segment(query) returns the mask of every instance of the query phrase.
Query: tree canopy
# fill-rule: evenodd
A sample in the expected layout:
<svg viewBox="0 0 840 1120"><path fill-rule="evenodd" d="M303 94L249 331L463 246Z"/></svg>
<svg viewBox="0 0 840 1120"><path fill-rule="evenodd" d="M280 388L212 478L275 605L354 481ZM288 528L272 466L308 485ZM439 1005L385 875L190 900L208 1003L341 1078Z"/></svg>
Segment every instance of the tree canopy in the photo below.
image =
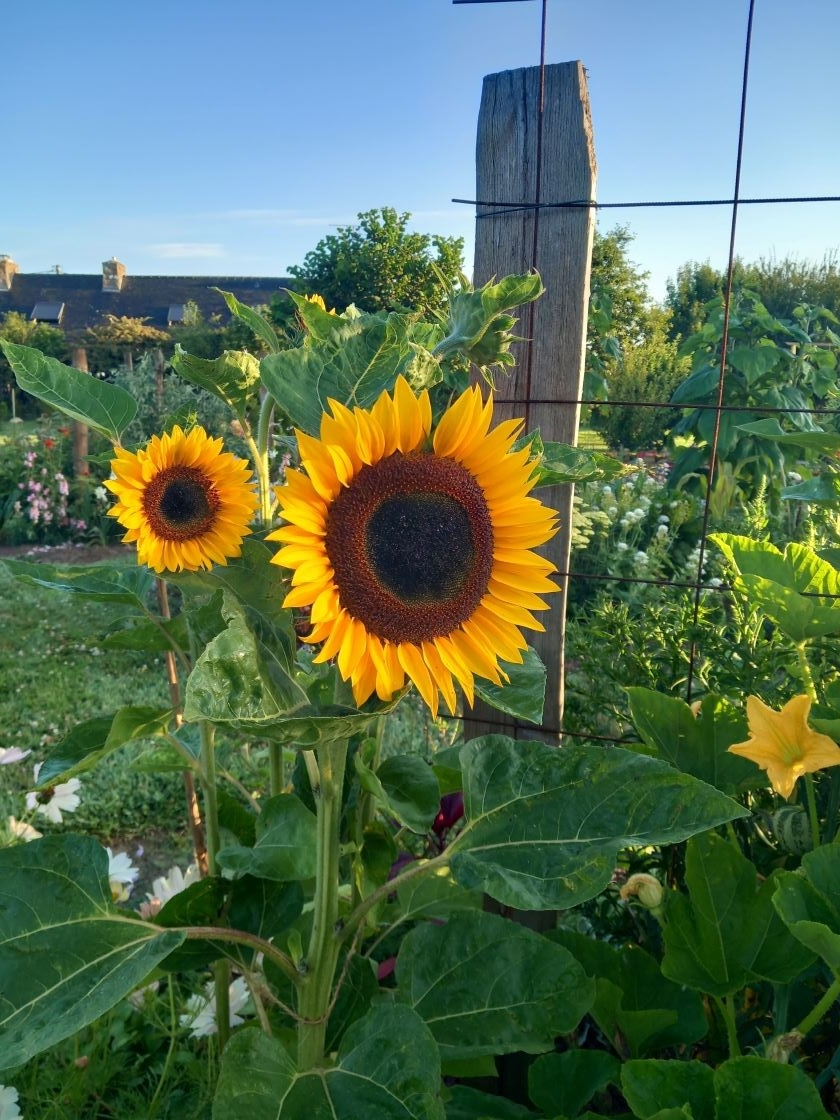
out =
<svg viewBox="0 0 840 1120"><path fill-rule="evenodd" d="M455 281L463 267L463 239L411 232L407 228L412 215L384 207L358 213L358 224L339 227L337 232L324 238L305 257L302 265L288 268L295 290L302 294L321 294L328 309L334 307L341 311L351 304L367 312L410 308L425 313L439 309L445 303L447 286ZM284 312L278 304L274 313L282 319Z"/></svg>

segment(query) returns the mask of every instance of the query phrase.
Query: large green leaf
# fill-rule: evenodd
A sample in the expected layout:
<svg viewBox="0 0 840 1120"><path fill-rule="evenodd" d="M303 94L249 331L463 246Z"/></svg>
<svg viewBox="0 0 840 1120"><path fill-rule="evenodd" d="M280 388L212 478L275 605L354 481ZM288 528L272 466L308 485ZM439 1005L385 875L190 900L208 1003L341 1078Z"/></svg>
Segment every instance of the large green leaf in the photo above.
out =
<svg viewBox="0 0 840 1120"><path fill-rule="evenodd" d="M419 755L394 755L384 760L377 769L376 775L384 792L387 806L391 808L397 817L413 831L422 834L430 829L440 804L440 787L433 770Z"/></svg>
<svg viewBox="0 0 840 1120"><path fill-rule="evenodd" d="M223 297L231 313L247 325L252 331L266 346L269 352L277 352L280 348L280 341L271 323L255 309L239 301L234 294L221 289L215 288Z"/></svg>
<svg viewBox="0 0 840 1120"><path fill-rule="evenodd" d="M478 911L454 914L445 925L420 923L403 940L397 962L398 995L424 1019L439 1045L443 1061L519 1051L539 1054L552 1048L555 1036L573 1030L590 1008L595 988L573 956L563 948L521 925L492 914Z"/></svg>
<svg viewBox="0 0 840 1120"><path fill-rule="evenodd" d="M218 863L227 871L283 882L313 879L317 871L316 860L317 824L315 815L293 794L281 794L267 801L256 823L256 841L253 848L236 845L225 847L218 854Z"/></svg>
<svg viewBox="0 0 840 1120"><path fill-rule="evenodd" d="M137 403L129 393L122 389L62 363L34 348L1 340L0 345L21 389L68 416L85 424L113 442L118 443L121 435L132 421L137 411Z"/></svg>
<svg viewBox="0 0 840 1120"><path fill-rule="evenodd" d="M667 1047L691 1046L706 1034L708 1026L701 998L697 993L664 977L655 958L632 942L619 946L562 928L547 935L570 951L596 983L596 994L591 1016L622 1056L639 1057L658 1052Z"/></svg>
<svg viewBox="0 0 840 1120"><path fill-rule="evenodd" d="M528 1069L528 1094L533 1103L547 1116L577 1116L593 1095L609 1083L618 1084L621 1065L617 1058L605 1051L595 1050L570 1049L560 1053L543 1054Z"/></svg>
<svg viewBox="0 0 840 1120"><path fill-rule="evenodd" d="M767 418L738 426L738 430L776 442L804 448L809 450L833 454L840 449L840 433L823 431L787 432L781 426L777 418Z"/></svg>
<svg viewBox="0 0 840 1120"><path fill-rule="evenodd" d="M804 855L798 872L780 872L777 878L777 890L772 900L775 908L795 938L825 960L833 971L840 973L840 844L835 842L818 848Z"/></svg>
<svg viewBox="0 0 840 1120"><path fill-rule="evenodd" d="M829 1120L828 1114L823 1107L816 1087L803 1070L798 1067L751 1056L731 1058L714 1071L714 1083L717 1120L754 1120L757 1116L775 1120Z"/></svg>
<svg viewBox="0 0 840 1120"><path fill-rule="evenodd" d="M397 376L407 370L416 357L416 351L409 338L405 318L390 314L386 319L369 316L362 319L351 331L343 320L346 337L339 344L315 342L306 346L269 355L261 361L261 375L264 385L293 425L311 434L320 432L321 418L331 398L349 407L370 408L383 391L392 389Z"/></svg>
<svg viewBox="0 0 840 1120"><path fill-rule="evenodd" d="M113 907L108 879L108 856L94 839L70 835L55 835L0 851L0 1068L16 1067L95 1020L136 987L158 963L184 941L184 934L176 930L165 931Z"/></svg>
<svg viewBox="0 0 840 1120"><path fill-rule="evenodd" d="M281 1043L255 1030L242 1030L232 1038L224 1052L212 1120L279 1120L286 1117L313 1120L360 1120L363 1116L383 1120L443 1120L444 1112L439 1098L440 1058L433 1038L420 1017L404 1005L383 1003L374 1007L365 1017L352 1024L342 1039L336 1064L327 1069L299 1073Z"/></svg>
<svg viewBox="0 0 840 1120"><path fill-rule="evenodd" d="M664 914L664 956L661 969L668 978L703 992L724 997L759 979L788 984L813 961L813 954L803 948L784 925L773 907L772 897L776 887L776 874L760 882L755 868L734 845L711 831L688 841L685 878L690 897L672 891L668 896Z"/></svg>
<svg viewBox="0 0 840 1120"><path fill-rule="evenodd" d="M455 1084L451 1090L446 1109L446 1120L533 1120L534 1113L525 1106L495 1094L486 1093L462 1084Z"/></svg>
<svg viewBox="0 0 840 1120"><path fill-rule="evenodd" d="M613 747L571 745L561 748L493 735L469 741L461 751L467 825L449 848L454 876L465 887L482 889L502 903L524 909L566 908L593 897L609 883L619 851L624 847L677 842L697 832L748 814L742 807L713 788L661 761Z"/></svg>
<svg viewBox="0 0 840 1120"><path fill-rule="evenodd" d="M487 680L476 680L475 693L489 705L519 720L537 725L541 724L544 706L546 681L546 667L535 650L530 646L524 651L522 664L504 663L500 666L509 677L508 684L497 685Z"/></svg>
<svg viewBox="0 0 840 1120"><path fill-rule="evenodd" d="M699 1061L659 1060L630 1060L622 1065L621 1078L622 1091L635 1116L646 1119L654 1116L664 1107L678 1108L689 1104L692 1120L716 1120L714 1092L714 1072L711 1067Z"/></svg>
<svg viewBox="0 0 840 1120"><path fill-rule="evenodd" d="M659 757L669 762L678 769L730 794L765 783L757 774L754 764L729 752L728 747L747 738L747 726L743 713L726 699L709 694L704 697L697 713L681 698L667 696L647 688L629 686L627 690L632 720L644 743Z"/></svg>
<svg viewBox="0 0 840 1120"><path fill-rule="evenodd" d="M223 400L235 415L242 420L246 418L248 409L258 398L260 379L258 359L246 352L225 350L218 358L206 359L189 354L178 345L172 359L173 368L181 377Z"/></svg>
<svg viewBox="0 0 840 1120"><path fill-rule="evenodd" d="M198 659L186 685L184 715L187 720L206 719L216 723L225 723L253 733L267 732L272 724L296 708L303 708L309 702L305 691L291 676L281 649L263 642L252 630L246 610L238 600L225 591L222 612L228 627L210 641Z"/></svg>
<svg viewBox="0 0 840 1120"><path fill-rule="evenodd" d="M511 343L518 340L511 330L517 320L507 313L537 299L545 290L539 274L533 273L505 276L497 284L490 280L477 290L472 289L466 282L450 296L445 336L435 347L435 354L441 356L459 352L482 371L489 371L498 366L511 366L515 363L510 351Z"/></svg>
<svg viewBox="0 0 840 1120"><path fill-rule="evenodd" d="M155 585L155 576L146 567L112 567L93 565L59 566L40 562L34 563L20 560L4 559L0 561L13 576L26 584L74 593L93 600L123 603L134 607L144 613L148 598Z"/></svg>
<svg viewBox="0 0 840 1120"><path fill-rule="evenodd" d="M797 542L788 542L783 553L770 543L730 534L711 534L709 539L719 547L735 570L734 586L784 632L794 642L840 632L840 572L806 546Z"/></svg>
<svg viewBox="0 0 840 1120"><path fill-rule="evenodd" d="M39 772L39 787L48 786L93 768L100 760L130 741L156 738L165 734L173 716L172 709L160 709L147 706L123 708L108 716L91 718L72 728L49 753Z"/></svg>

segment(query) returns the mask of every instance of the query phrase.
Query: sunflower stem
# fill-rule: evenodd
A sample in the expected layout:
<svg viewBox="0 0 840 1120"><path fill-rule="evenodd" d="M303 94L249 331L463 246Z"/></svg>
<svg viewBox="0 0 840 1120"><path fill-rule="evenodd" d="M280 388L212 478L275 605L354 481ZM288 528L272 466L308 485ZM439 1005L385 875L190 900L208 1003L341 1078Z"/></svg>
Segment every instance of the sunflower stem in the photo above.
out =
<svg viewBox="0 0 840 1120"><path fill-rule="evenodd" d="M262 399L259 416L256 441L251 447L258 484L260 504L260 523L265 529L271 525L274 503L270 480L269 449L271 437L271 429L274 411L274 400L267 392Z"/></svg>
<svg viewBox="0 0 840 1120"><path fill-rule="evenodd" d="M272 741L269 745L269 767L270 793L272 797L279 795L285 787L285 779L283 745Z"/></svg>
<svg viewBox="0 0 840 1120"><path fill-rule="evenodd" d="M338 920L341 802L348 743L342 741L320 745L315 752L318 770L317 785L313 785L317 814L316 884L313 905L313 924L305 962L308 971L300 989L299 1010L301 1018L298 1036L298 1067L300 1071L312 1069L323 1062L329 1004L341 940Z"/></svg>

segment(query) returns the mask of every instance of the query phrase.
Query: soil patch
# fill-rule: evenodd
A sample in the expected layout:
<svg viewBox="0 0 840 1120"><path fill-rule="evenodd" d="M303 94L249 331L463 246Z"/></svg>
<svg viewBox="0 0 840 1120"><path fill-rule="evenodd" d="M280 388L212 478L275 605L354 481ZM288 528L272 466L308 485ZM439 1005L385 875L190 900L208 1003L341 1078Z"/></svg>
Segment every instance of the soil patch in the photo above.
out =
<svg viewBox="0 0 840 1120"><path fill-rule="evenodd" d="M54 546L28 544L16 546L0 546L0 559L7 558L54 564L76 564L85 565L105 561L115 561L137 556L134 548L123 544L105 545L71 544L52 545Z"/></svg>

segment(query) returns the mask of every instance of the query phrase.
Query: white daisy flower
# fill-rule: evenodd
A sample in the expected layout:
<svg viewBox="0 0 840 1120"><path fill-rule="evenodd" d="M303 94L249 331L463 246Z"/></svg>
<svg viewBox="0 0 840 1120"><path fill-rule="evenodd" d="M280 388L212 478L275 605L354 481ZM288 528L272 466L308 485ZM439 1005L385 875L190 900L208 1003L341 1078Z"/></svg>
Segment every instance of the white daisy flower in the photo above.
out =
<svg viewBox="0 0 840 1120"><path fill-rule="evenodd" d="M74 812L80 803L80 799L77 793L81 785L80 781L74 777L65 782L41 791L33 791L28 793L26 799L26 807L28 811L36 811L45 816L54 823L60 824L63 820L62 812ZM34 778L36 783L43 763L38 763L34 768Z"/></svg>
<svg viewBox="0 0 840 1120"><path fill-rule="evenodd" d="M19 821L13 816L8 817L8 828L12 836L23 841L28 842L42 838L43 834L25 821Z"/></svg>
<svg viewBox="0 0 840 1120"><path fill-rule="evenodd" d="M8 748L0 748L0 765L6 765L19 762L25 759L32 753L29 749L24 751L17 747L12 747Z"/></svg>
<svg viewBox="0 0 840 1120"><path fill-rule="evenodd" d="M109 860L108 876L113 902L126 902L139 873L139 869L133 865L127 853L123 852L113 853L110 847L106 847Z"/></svg>
<svg viewBox="0 0 840 1120"><path fill-rule="evenodd" d="M171 867L165 877L156 878L152 885L152 893L147 895L147 902L140 904L140 916L146 919L155 916L166 903L176 895L201 878L200 870L195 862L187 867L186 872L182 872L178 866Z"/></svg>
<svg viewBox="0 0 840 1120"><path fill-rule="evenodd" d="M8 1086L0 1085L0 1120L22 1120L22 1115L18 1106L18 1092L14 1087Z"/></svg>
<svg viewBox="0 0 840 1120"><path fill-rule="evenodd" d="M186 1013L179 1017L181 1026L188 1029L193 1038L204 1037L217 1033L216 1012L216 1002L214 986L212 982L205 986L205 996L193 995L186 1002ZM242 1024L245 1020L238 1014L248 1002L250 995L244 977L237 977L229 986L229 999L230 1009L229 1026L233 1027Z"/></svg>

